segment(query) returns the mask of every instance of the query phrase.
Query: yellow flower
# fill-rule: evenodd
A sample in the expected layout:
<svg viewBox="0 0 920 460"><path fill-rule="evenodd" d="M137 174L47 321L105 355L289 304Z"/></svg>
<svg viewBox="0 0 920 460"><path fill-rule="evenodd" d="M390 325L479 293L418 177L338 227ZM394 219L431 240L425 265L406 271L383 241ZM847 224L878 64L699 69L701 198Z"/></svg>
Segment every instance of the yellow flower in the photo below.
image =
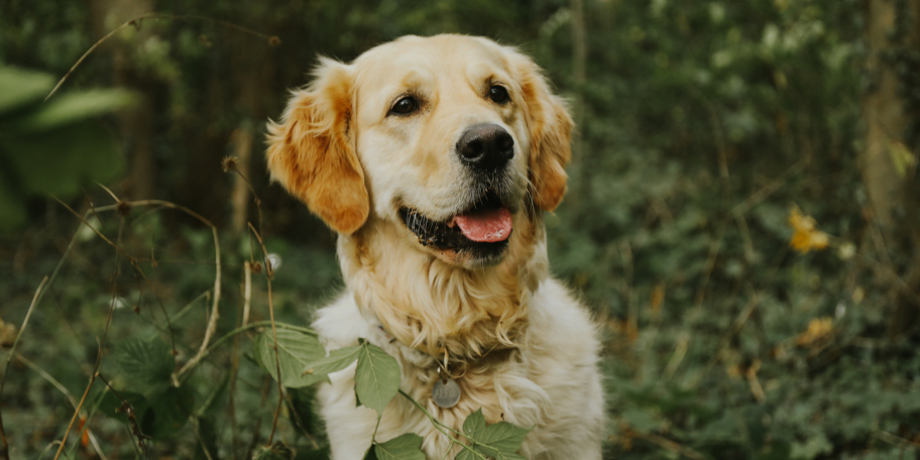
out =
<svg viewBox="0 0 920 460"><path fill-rule="evenodd" d="M789 218L789 224L794 228L795 232L790 242L790 246L797 251L801 253L806 253L812 250L822 250L828 247L829 241L829 235L816 229L817 227L816 222L812 217L803 215L798 207L794 206L790 211Z"/></svg>

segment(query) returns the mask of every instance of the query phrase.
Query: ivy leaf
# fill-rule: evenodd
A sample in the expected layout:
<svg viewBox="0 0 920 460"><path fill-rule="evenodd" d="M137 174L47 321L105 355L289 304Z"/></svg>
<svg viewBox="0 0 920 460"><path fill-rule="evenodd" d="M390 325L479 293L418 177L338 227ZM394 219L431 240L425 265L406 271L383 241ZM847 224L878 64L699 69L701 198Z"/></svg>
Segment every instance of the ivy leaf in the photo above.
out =
<svg viewBox="0 0 920 460"><path fill-rule="evenodd" d="M468 416L463 425L464 434L471 442L473 449L482 454L501 460L522 460L525 458L517 453L530 429L521 428L506 422L499 422L488 426L481 409ZM470 452L465 450L456 459L461 460L477 458Z"/></svg>
<svg viewBox="0 0 920 460"><path fill-rule="evenodd" d="M423 439L419 436L413 433L407 433L381 444L375 444L364 460L425 460L426 458L420 447Z"/></svg>
<svg viewBox="0 0 920 460"><path fill-rule="evenodd" d="M355 378L355 391L359 404L375 409L380 415L388 403L398 393L400 380L400 370L396 359L390 356L378 347L364 341L358 347L358 361Z"/></svg>

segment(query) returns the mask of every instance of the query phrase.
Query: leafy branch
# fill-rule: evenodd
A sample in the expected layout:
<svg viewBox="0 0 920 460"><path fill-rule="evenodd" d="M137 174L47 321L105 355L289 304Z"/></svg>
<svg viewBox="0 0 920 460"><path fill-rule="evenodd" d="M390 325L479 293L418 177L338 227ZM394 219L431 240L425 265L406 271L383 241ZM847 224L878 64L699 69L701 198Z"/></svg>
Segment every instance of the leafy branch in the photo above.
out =
<svg viewBox="0 0 920 460"><path fill-rule="evenodd" d="M261 367L287 387L298 388L329 380L328 375L342 370L357 362L355 370L355 395L359 404L377 411L379 424L382 412L396 394L400 394L420 410L440 433L451 440L448 452L458 445L463 448L456 458L463 460L486 460L490 457L499 460L520 460L524 458L517 453L530 429L521 428L503 421L488 426L481 409L467 417L460 432L442 423L406 392L399 389L400 375L398 362L378 347L364 340L359 340L359 345L333 350L327 354L314 333L304 333L304 328L295 328L277 322L277 355L267 331L256 337L254 354ZM363 459L425 459L419 448L422 438L412 433L408 433L383 443L376 443L376 426L371 445ZM280 378L274 367L265 364L272 358L277 358ZM214 344L218 345L228 338L229 334ZM460 442L458 438L466 439L468 443Z"/></svg>

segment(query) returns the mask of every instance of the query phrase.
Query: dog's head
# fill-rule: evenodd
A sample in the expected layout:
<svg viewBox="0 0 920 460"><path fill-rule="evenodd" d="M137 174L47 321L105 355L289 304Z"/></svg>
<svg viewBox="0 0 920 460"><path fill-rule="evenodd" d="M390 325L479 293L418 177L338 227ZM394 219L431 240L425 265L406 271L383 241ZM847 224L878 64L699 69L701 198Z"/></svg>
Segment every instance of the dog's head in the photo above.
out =
<svg viewBox="0 0 920 460"><path fill-rule="evenodd" d="M513 48L501 46L487 39L444 34L428 38L410 36L370 49L349 65L323 58L309 87L294 92L280 123L269 123L268 167L273 177L339 233L349 235L374 222L397 223L406 239L412 239L417 248L448 262L473 267L500 261L514 235L515 216L536 214L535 207L552 212L560 202L566 189L565 165L569 159L572 122L561 99L551 93L536 64Z"/></svg>

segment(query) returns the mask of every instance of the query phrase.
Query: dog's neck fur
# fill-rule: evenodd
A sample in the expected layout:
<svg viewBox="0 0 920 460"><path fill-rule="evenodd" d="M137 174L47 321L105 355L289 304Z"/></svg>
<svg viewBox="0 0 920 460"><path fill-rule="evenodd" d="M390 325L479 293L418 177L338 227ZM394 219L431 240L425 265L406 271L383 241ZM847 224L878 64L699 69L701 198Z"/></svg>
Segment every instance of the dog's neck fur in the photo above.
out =
<svg viewBox="0 0 920 460"><path fill-rule="evenodd" d="M436 357L449 354L451 361L472 361L496 348L518 348L526 338L529 299L547 274L547 256L542 217L538 211L534 214L523 212L515 216L515 230L504 258L499 264L474 270L454 266L420 250L416 242L406 237L406 229L393 222L379 220L350 236L340 235L338 243L339 261L350 291L355 293L355 300L364 315L380 322L385 331L405 345Z"/></svg>

